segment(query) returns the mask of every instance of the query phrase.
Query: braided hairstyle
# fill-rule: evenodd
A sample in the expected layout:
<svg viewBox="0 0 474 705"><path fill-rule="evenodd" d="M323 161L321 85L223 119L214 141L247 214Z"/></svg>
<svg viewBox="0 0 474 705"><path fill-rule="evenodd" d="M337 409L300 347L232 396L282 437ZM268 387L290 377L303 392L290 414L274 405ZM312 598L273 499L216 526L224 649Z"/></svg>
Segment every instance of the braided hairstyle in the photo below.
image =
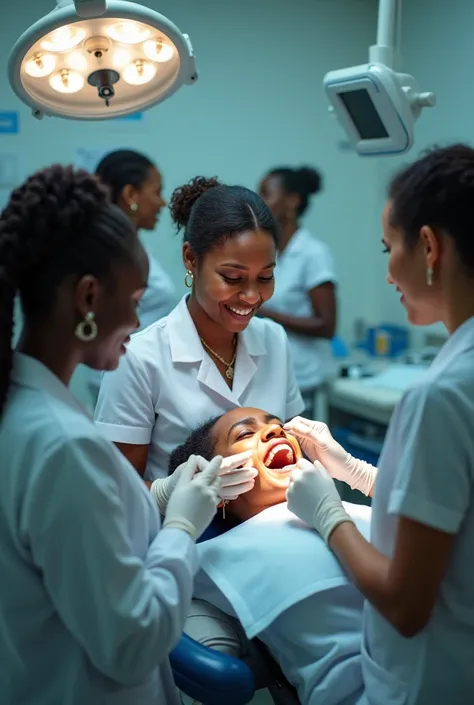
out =
<svg viewBox="0 0 474 705"><path fill-rule="evenodd" d="M172 195L169 207L178 231L184 229L183 241L188 242L196 255L204 255L225 239L247 231L263 230L269 233L278 247L279 237L278 226L271 212L261 197L254 192L244 187L223 185L215 178L196 177L187 184L176 189Z"/></svg>
<svg viewBox="0 0 474 705"><path fill-rule="evenodd" d="M125 186L130 185L139 190L147 180L150 174L150 170L156 168L152 161L142 154L132 150L116 150L106 155L97 166L95 172L101 182L109 188L111 197L113 203L117 204Z"/></svg>
<svg viewBox="0 0 474 705"><path fill-rule="evenodd" d="M391 201L390 220L392 227L402 229L407 246L413 246L418 242L420 230L424 225L428 225L435 231L443 231L454 239L460 260L469 270L474 271L474 149L464 144L456 144L443 148L436 147L427 152L424 156L400 171L393 179L389 187L388 196Z"/></svg>
<svg viewBox="0 0 474 705"><path fill-rule="evenodd" d="M316 169L309 167L303 167L296 169L288 167L278 167L271 170L266 177L275 177L279 178L283 190L288 194L295 194L299 196L299 203L296 214L299 218L306 210L309 204L310 196L319 193L322 188L322 176Z"/></svg>
<svg viewBox="0 0 474 705"><path fill-rule="evenodd" d="M130 221L120 209L110 203L108 191L96 178L84 171L58 165L54 165L32 175L18 188L12 192L9 202L0 215L0 415L3 409L8 391L13 360L12 341L14 329L14 298L19 294L25 321L36 321L46 318L53 308L59 287L66 277L72 276L78 279L87 274L103 279L109 275L113 260L129 261L134 256L136 245L136 233Z"/></svg>

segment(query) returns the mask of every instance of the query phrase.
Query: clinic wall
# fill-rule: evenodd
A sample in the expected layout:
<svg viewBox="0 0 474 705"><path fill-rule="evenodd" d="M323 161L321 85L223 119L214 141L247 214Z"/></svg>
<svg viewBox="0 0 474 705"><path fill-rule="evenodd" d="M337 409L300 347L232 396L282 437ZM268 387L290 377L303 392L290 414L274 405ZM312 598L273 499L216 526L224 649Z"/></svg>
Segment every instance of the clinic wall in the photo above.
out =
<svg viewBox="0 0 474 705"><path fill-rule="evenodd" d="M416 139L414 149L403 159L385 160L378 165L381 175L381 182L386 182L393 171L401 164L416 158L423 150L434 144L444 145L458 141L474 144L474 91L472 85L472 76L474 64L473 45L474 17L474 2L470 0L412 0L403 3L401 54L402 68L417 78L421 91L434 91L437 99L436 107L425 110L416 125ZM404 312L395 293L381 279L378 283L380 294L378 298L380 305L379 318L401 322L405 320ZM421 340L424 332L413 330L415 340ZM442 326L435 326L430 330L443 331Z"/></svg>
<svg viewBox="0 0 474 705"><path fill-rule="evenodd" d="M167 196L177 186L196 174L217 175L226 182L238 182L254 188L267 168L282 164L314 164L324 172L325 190L306 217L311 230L331 245L339 276L340 330L346 338L352 334L353 320L361 315L373 320L377 310L375 265L378 218L376 195L379 187L376 163L358 158L344 147L342 130L329 114L321 83L325 71L366 61L368 46L374 42L377 0L211 0L143 0L146 4L165 14L190 36L195 48L200 76L196 85L183 88L172 99L146 113L143 123L113 122L100 124L46 118L40 122L33 119L12 93L3 70L0 77L1 110L19 109L22 127L18 136L0 135L0 158L13 154L18 162L10 177L19 181L33 170L56 161L74 162L78 148L107 148L132 147L149 153L163 171ZM5 67L11 44L29 24L53 8L54 0L20 0L21 12L11 12L3 18L0 62ZM157 231L147 239L180 288L184 291L179 239L173 234L168 214L164 215ZM3 203L10 192L4 178L0 197Z"/></svg>

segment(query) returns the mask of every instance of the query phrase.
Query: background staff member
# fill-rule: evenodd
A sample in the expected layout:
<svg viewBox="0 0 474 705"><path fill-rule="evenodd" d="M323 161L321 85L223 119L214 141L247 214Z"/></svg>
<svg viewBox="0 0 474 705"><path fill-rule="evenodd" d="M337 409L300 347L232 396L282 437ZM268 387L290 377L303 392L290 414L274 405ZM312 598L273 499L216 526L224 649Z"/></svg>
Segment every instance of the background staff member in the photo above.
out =
<svg viewBox="0 0 474 705"><path fill-rule="evenodd" d="M139 232L140 230L153 231L157 224L161 210L167 205L162 195L163 181L162 176L154 163L144 155L131 150L117 150L105 156L96 168L96 174L105 185L109 187L112 200L131 220ZM146 246L149 264L148 284L139 306L139 314L140 328L144 328L168 314L176 304L178 297L174 286L169 276Z"/></svg>
<svg viewBox="0 0 474 705"><path fill-rule="evenodd" d="M117 371L104 377L96 409L96 423L106 437L115 442L140 473L149 481L166 477L170 452L182 443L193 428L212 417L239 406L264 406L285 420L302 411L303 403L294 378L287 339L284 329L270 320L255 318L255 314L272 295L274 286L273 271L275 264L278 227L269 209L257 194L243 187L221 185L216 180L199 177L174 192L170 205L175 224L184 230L183 258L186 270L185 280L191 291L168 316L133 337Z"/></svg>
<svg viewBox="0 0 474 705"><path fill-rule="evenodd" d="M288 334L297 382L303 394L307 408L312 408L313 398L311 392L334 375L335 367L330 342L336 330L337 308L335 287L336 281L332 256L327 245L313 236L300 222L309 204L311 196L320 192L322 183L320 173L308 166L297 169L282 167L270 171L260 185L260 193L278 221L282 235L275 273L275 292L270 303L260 311L260 315L266 316L283 325Z"/></svg>
<svg viewBox="0 0 474 705"><path fill-rule="evenodd" d="M288 427L303 440L303 447L310 458L321 461L332 475L370 492L375 479L371 544L361 536L342 507L334 482L320 464L303 463L288 490L289 509L318 529L367 599L362 659L365 693L360 705L442 704L463 705L471 701L474 690L474 493L474 209L474 150L462 144L435 150L403 170L393 179L383 217L383 245L389 254L388 281L397 288L411 324L425 325L443 321L450 336L426 374L406 393L394 413L381 457L379 471L340 452L342 448L321 433L317 424L295 420Z"/></svg>

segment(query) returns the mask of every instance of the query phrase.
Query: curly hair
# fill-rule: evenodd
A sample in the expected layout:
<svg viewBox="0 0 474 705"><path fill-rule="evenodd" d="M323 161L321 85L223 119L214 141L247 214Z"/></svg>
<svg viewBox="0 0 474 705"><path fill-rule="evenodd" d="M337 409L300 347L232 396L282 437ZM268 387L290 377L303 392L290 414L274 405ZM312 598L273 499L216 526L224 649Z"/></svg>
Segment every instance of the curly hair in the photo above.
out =
<svg viewBox="0 0 474 705"><path fill-rule="evenodd" d="M207 178L200 176L193 179L187 184L179 187L173 192L170 202L170 211L178 231L184 229L183 241L189 243L194 253L202 256L220 244L226 238L235 236L246 231L263 230L269 233L277 246L279 241L278 225L262 198L254 192L244 187L223 185L215 178Z"/></svg>
<svg viewBox="0 0 474 705"><path fill-rule="evenodd" d="M436 147L427 152L423 157L399 171L393 179L388 190L388 196L391 201L390 216L390 225L403 231L407 245L412 246L418 241L420 229L426 224L436 231L443 231L454 239L455 245L461 261L469 269L474 269L474 149L464 144L455 144L444 148Z"/></svg>
<svg viewBox="0 0 474 705"><path fill-rule="evenodd" d="M319 193L322 188L322 177L318 170L311 167L303 167L296 169L288 167L277 167L268 172L267 177L278 177L284 191L289 194L295 194L299 196L299 203L297 209L297 216L301 216L306 211L309 204L310 196Z"/></svg>
<svg viewBox="0 0 474 705"><path fill-rule="evenodd" d="M169 459L168 472L169 475L173 474L177 467L188 460L191 455L199 455L205 459L210 460L214 457L214 453L216 441L213 437L212 431L215 425L222 415L219 415L203 423L193 430L183 444L176 447L172 452Z"/></svg>
<svg viewBox="0 0 474 705"><path fill-rule="evenodd" d="M144 155L132 150L116 150L106 155L97 166L95 172L103 184L109 188L111 197L113 203L117 204L125 186L130 185L138 189L145 183L149 176L150 170L156 168L152 161Z"/></svg>
<svg viewBox="0 0 474 705"><path fill-rule="evenodd" d="M3 409L8 391L13 360L12 341L14 329L14 299L19 292L25 322L46 318L52 309L59 286L65 278L72 275L78 278L88 273L103 279L108 275L113 259L128 261L133 257L137 240L135 230L127 217L115 206L110 203L108 191L95 177L82 170L75 170L70 166L53 165L34 174L12 193L8 203L0 216L0 415Z"/></svg>

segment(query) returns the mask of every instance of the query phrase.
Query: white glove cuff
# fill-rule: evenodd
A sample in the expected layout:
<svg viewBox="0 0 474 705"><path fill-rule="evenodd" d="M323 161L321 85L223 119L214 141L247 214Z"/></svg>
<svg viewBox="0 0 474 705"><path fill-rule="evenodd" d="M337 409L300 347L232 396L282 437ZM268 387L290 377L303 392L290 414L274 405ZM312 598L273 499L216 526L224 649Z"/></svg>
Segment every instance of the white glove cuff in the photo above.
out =
<svg viewBox="0 0 474 705"><path fill-rule="evenodd" d="M364 495L369 496L373 488L377 474L377 468L364 461L356 459L349 455L348 458L347 464L350 469L349 472L349 481L350 487L363 493Z"/></svg>
<svg viewBox="0 0 474 705"><path fill-rule="evenodd" d="M161 515L164 516L166 512L167 505L171 494L170 487L172 478L170 476L166 478L161 478L154 481L151 485L150 491L159 509Z"/></svg>
<svg viewBox="0 0 474 705"><path fill-rule="evenodd" d="M195 541L197 537L196 534L197 534L196 527L189 521L183 517L179 518L173 518L167 521L166 518L163 525L163 528L174 528L179 529L185 532Z"/></svg>
<svg viewBox="0 0 474 705"><path fill-rule="evenodd" d="M350 522L354 523L351 517L346 512L342 504L339 502L328 502L315 510L315 525L322 538L327 544L332 533L337 526L345 522Z"/></svg>

